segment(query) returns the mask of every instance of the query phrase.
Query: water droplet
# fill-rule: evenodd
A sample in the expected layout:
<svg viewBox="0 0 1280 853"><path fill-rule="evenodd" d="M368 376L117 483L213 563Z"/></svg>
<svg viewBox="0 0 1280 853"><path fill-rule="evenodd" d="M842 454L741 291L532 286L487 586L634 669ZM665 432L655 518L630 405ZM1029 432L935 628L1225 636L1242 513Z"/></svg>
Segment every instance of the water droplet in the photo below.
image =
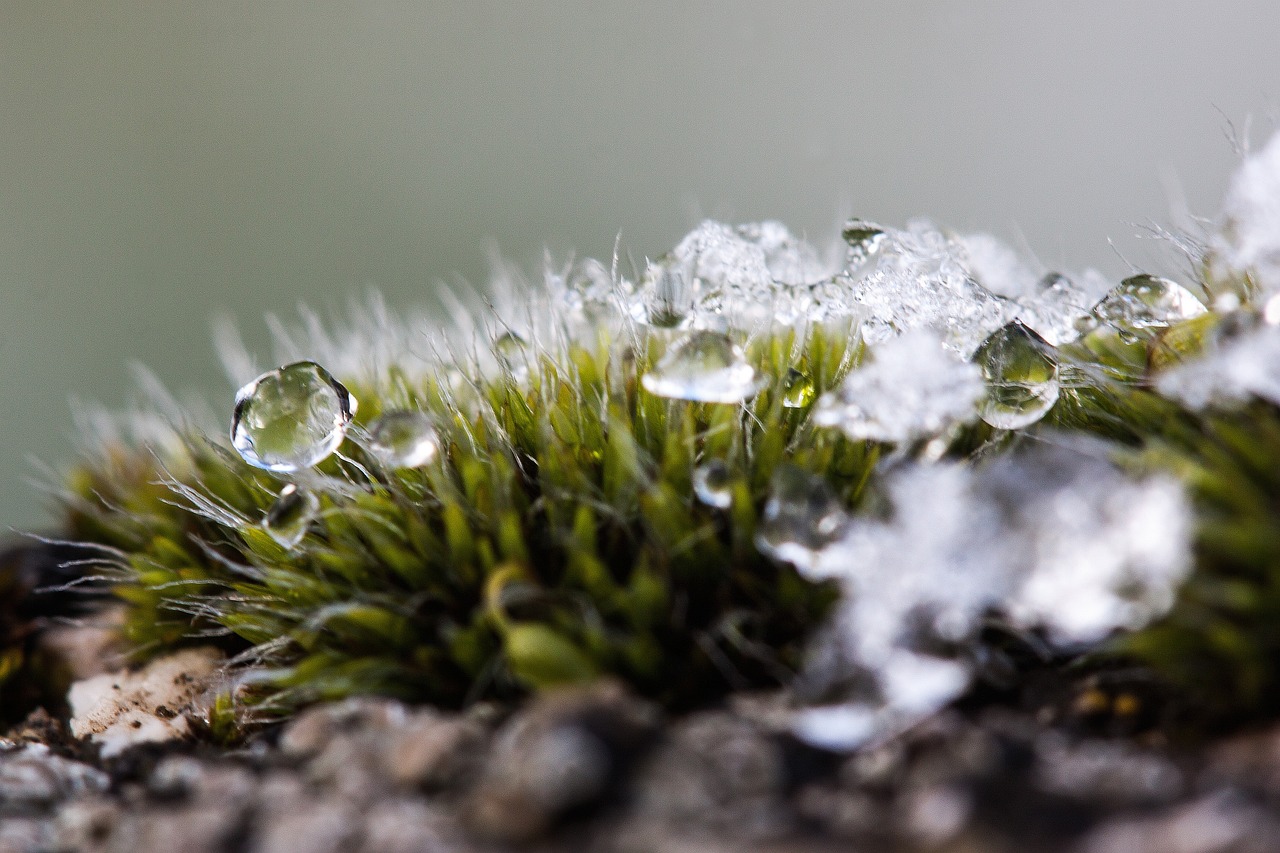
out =
<svg viewBox="0 0 1280 853"><path fill-rule="evenodd" d="M1146 274L1142 274L1125 279L1092 308L1091 315L1098 321L1115 327L1123 336L1137 338L1133 333L1145 330L1162 328L1204 314L1207 309L1189 290L1171 280Z"/></svg>
<svg viewBox="0 0 1280 853"><path fill-rule="evenodd" d="M309 491L301 490L294 484L290 483L283 487L278 497L267 511L262 527L278 544L289 550L295 549L305 536L310 525L317 515L320 507L319 499Z"/></svg>
<svg viewBox="0 0 1280 853"><path fill-rule="evenodd" d="M746 360L742 349L725 334L709 331L695 331L673 343L653 369L642 377L643 387L652 394L663 397L709 403L737 403L756 395L763 386L754 369Z"/></svg>
<svg viewBox="0 0 1280 853"><path fill-rule="evenodd" d="M803 372L794 368L789 368L782 381L782 405L787 408L803 408L807 406L815 399L815 387L811 378Z"/></svg>
<svg viewBox="0 0 1280 853"><path fill-rule="evenodd" d="M840 538L849 525L850 518L826 481L797 467L784 464L774 474L770 496L766 502L756 536L756 545L762 553L777 560L793 564L802 570L812 567L822 551Z"/></svg>
<svg viewBox="0 0 1280 853"><path fill-rule="evenodd" d="M846 257L846 268L851 273L856 273L880 250L886 239L886 229L880 225L864 220L855 218L847 221L842 231L842 237L848 246Z"/></svg>
<svg viewBox="0 0 1280 853"><path fill-rule="evenodd" d="M237 391L231 433L232 445L250 465L276 472L291 472L314 466L328 457L340 446L357 407L357 401L329 372L315 362L301 361L263 374Z"/></svg>
<svg viewBox="0 0 1280 853"><path fill-rule="evenodd" d="M974 361L979 367L986 385L985 395L979 406L979 416L987 423L999 429L1018 429L1039 421L1053 407L1059 396L1058 364L1052 346L1034 331L1017 320L992 334L975 352Z"/></svg>
<svg viewBox="0 0 1280 853"><path fill-rule="evenodd" d="M692 476L692 484L696 496L703 504L720 509L728 508L732 502L732 482L730 470L724 462L719 460L712 460L696 467Z"/></svg>
<svg viewBox="0 0 1280 853"><path fill-rule="evenodd" d="M912 332L882 344L872 352L873 359L850 373L840 388L821 397L815 406L814 423L819 426L838 427L853 439L901 443L938 436L957 423L970 420L983 393L980 370L972 364L960 361L947 353L936 338L925 332Z"/></svg>
<svg viewBox="0 0 1280 853"><path fill-rule="evenodd" d="M369 450L385 465L391 468L414 468L426 465L435 459L439 451L439 436L431 420L425 413L411 410L395 410L383 414L370 426L368 438Z"/></svg>
<svg viewBox="0 0 1280 853"><path fill-rule="evenodd" d="M497 338L494 343L494 352L503 368L518 382L524 381L529 375L529 360L530 356L528 344L521 336L509 330Z"/></svg>
<svg viewBox="0 0 1280 853"><path fill-rule="evenodd" d="M674 267L674 263L648 262L640 291L633 299L632 315L639 321L660 328L675 328L680 326L686 319L693 307L693 297L684 271Z"/></svg>

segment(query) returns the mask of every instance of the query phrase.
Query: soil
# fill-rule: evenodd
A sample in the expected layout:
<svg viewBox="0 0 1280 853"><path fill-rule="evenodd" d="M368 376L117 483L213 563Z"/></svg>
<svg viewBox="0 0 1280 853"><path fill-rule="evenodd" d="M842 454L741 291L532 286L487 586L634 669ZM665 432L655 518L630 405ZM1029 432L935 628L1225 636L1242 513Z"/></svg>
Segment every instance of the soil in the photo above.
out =
<svg viewBox="0 0 1280 853"><path fill-rule="evenodd" d="M516 709L483 704L451 713L377 698L318 705L230 750L196 737L133 746L106 757L100 744L71 736L67 709L51 700L0 737L0 853L39 851L120 851L126 853L409 851L965 851L1097 853L1185 853L1280 850L1280 722L1207 733L1171 693L1140 668L1091 669L1074 660L1025 667L906 732L848 755L825 752L799 743L781 724L784 693L737 695L714 707L674 717L612 683L535 697ZM40 636L39 617L23 610L22 640ZM16 707L6 696L0 713Z"/></svg>

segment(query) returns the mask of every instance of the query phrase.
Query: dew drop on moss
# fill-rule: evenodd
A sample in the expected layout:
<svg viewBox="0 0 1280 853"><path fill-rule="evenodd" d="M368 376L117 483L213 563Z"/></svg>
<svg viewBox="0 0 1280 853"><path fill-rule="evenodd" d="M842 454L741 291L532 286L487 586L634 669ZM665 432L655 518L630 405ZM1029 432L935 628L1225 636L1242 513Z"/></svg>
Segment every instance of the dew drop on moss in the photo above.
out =
<svg viewBox="0 0 1280 853"><path fill-rule="evenodd" d="M528 343L522 337L514 332L508 331L497 338L494 343L494 352L503 368L517 381L523 381L529 376L529 362L530 356Z"/></svg>
<svg viewBox="0 0 1280 853"><path fill-rule="evenodd" d="M732 482L729 467L721 460L711 460L696 467L692 475L692 483L695 495L702 503L715 508L724 509L732 504Z"/></svg>
<svg viewBox="0 0 1280 853"><path fill-rule="evenodd" d="M381 415L369 428L368 443L370 452L387 467L397 469L422 467L432 462L439 454L439 436L431 420L425 413L411 410L394 410Z"/></svg>
<svg viewBox="0 0 1280 853"><path fill-rule="evenodd" d="M1124 280L1094 306L1091 312L1091 320L1115 327L1123 336L1132 337L1135 332L1166 327L1204 314L1207 309L1191 292L1181 285L1168 279L1141 273Z"/></svg>
<svg viewBox="0 0 1280 853"><path fill-rule="evenodd" d="M753 367L747 363L742 349L725 334L708 331L695 331L675 341L651 371L642 378L643 387L655 396L709 403L738 403L750 398L761 390L762 384Z"/></svg>
<svg viewBox="0 0 1280 853"><path fill-rule="evenodd" d="M762 553L779 561L793 564L802 571L811 567L823 552L843 535L849 524L849 516L825 480L792 465L782 465L774 475L770 495L765 505L755 539L757 547Z"/></svg>
<svg viewBox="0 0 1280 853"><path fill-rule="evenodd" d="M815 399L815 387L811 378L803 372L794 368L789 368L782 381L782 405L787 408L803 408L807 406Z"/></svg>
<svg viewBox="0 0 1280 853"><path fill-rule="evenodd" d="M1025 427L1043 418L1059 398L1058 364L1052 347L1039 335L1017 320L994 332L977 350L974 359L981 371L985 385L985 394L979 404L979 416L987 423L996 428L1010 430Z"/></svg>
<svg viewBox="0 0 1280 853"><path fill-rule="evenodd" d="M319 511L319 499L309 491L301 490L293 483L285 485L279 495L267 512L262 527L278 544L289 550L295 549L301 542Z"/></svg>
<svg viewBox="0 0 1280 853"><path fill-rule="evenodd" d="M314 466L332 454L342 443L358 403L329 372L314 362L303 360L263 374L240 389L236 396L231 432L232 445L250 465L272 471L287 473Z"/></svg>

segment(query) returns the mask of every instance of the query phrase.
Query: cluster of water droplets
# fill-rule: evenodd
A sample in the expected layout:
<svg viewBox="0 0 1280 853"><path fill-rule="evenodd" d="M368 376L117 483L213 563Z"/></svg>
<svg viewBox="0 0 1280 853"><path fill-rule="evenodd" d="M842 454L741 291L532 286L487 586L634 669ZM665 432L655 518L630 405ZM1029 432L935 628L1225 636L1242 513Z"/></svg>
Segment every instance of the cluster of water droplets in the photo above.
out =
<svg viewBox="0 0 1280 853"><path fill-rule="evenodd" d="M316 362L300 361L266 372L242 387L236 394L230 433L233 446L249 464L281 475L301 476L333 455L346 438L359 404L346 387ZM423 412L404 409L387 411L374 420L362 437L367 451L387 469L417 468L431 463L439 454L439 437L431 418ZM322 505L315 493L296 482L287 482L266 512L261 527L279 544L290 551L299 547Z"/></svg>
<svg viewBox="0 0 1280 853"><path fill-rule="evenodd" d="M777 380L782 407L810 412L815 426L843 431L848 437L909 447L942 439L979 418L1002 431L1024 429L1046 416L1061 395L1060 349L1089 334L1116 333L1127 340L1147 338L1206 309L1187 289L1168 279L1137 275L1110 289L1096 273L1073 279L1031 269L991 237L952 235L921 219L898 230L855 219L843 229L843 256L832 262L774 221L735 227L705 221L633 283L590 259L547 275L554 319L568 329L636 327L665 341L663 355L639 379L647 394L709 404L739 404L759 394L769 380L748 361L743 342L769 329L839 320L853 324L867 345L867 356L839 386L819 398L812 377L795 367ZM798 730L815 742L845 747L928 713L966 689L972 674L969 662L936 652L971 642L984 615L996 609L1014 628L1042 630L1060 642L1092 642L1114 629L1136 626L1166 608L1185 565L1188 515L1177 486L1164 480L1134 481L1087 452L1042 449L977 468L948 463L906 463L886 472L881 487L885 516L851 516L821 478L785 464L778 469L756 533L759 550L815 579L836 579L847 593L814 656L808 678L829 688L843 679L859 685L842 703L803 714ZM321 509L321 501L305 487L305 473L337 451L352 425L357 402L331 374L314 362L295 362L250 381L237 395L231 442L251 465L294 477L268 511L261 527L285 549L297 548ZM351 433L374 463L390 470L429 466L440 454L440 435L429 415L400 408ZM483 337L503 374L523 385L543 354L544 319L530 315ZM1280 388L1263 380L1263 366L1280 365L1280 334L1262 322L1215 345L1219 360L1247 360L1257 368L1240 393L1280 396ZM695 499L712 510L730 509L740 486L726 462L708 458L691 472ZM1172 369L1161 381L1161 391L1191 399L1214 383L1213 359L1204 360L1199 375Z"/></svg>
<svg viewBox="0 0 1280 853"><path fill-rule="evenodd" d="M844 700L802 713L797 731L817 744L846 748L910 723L946 704L968 688L974 663L953 650L971 648L984 621L996 612L1011 630L1043 632L1052 642L1066 645L1095 643L1114 630L1136 628L1168 609L1189 562L1190 514L1178 483L1165 479L1134 480L1088 449L1044 446L979 467L956 464L910 465L895 469L883 485L886 514L847 515L816 478L793 471L775 494L759 531L759 547L814 580L837 580L845 594L807 673L808 689L822 695L844 692Z"/></svg>

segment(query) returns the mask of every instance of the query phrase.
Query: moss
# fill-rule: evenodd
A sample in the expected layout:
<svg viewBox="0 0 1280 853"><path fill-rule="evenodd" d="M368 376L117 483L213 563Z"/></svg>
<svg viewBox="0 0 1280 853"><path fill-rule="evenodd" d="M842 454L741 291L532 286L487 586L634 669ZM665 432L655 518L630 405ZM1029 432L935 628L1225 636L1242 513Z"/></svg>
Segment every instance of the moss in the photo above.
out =
<svg viewBox="0 0 1280 853"><path fill-rule="evenodd" d="M441 435L441 458L420 469L391 471L352 440L321 466L309 485L321 498L321 513L297 549L285 550L259 524L284 481L249 466L221 444L190 430L166 455L117 447L75 472L68 519L76 536L116 547L126 556L103 572L129 610L125 631L139 657L212 636L241 653L249 686L242 696L259 711L284 713L308 701L371 693L452 705L610 673L673 708L709 702L732 689L784 683L799 665L806 638L834 601L834 589L812 584L762 556L754 546L754 529L774 471L784 461L822 475L851 504L857 504L880 448L808 426L805 409L783 406L789 371L802 370L820 393L838 383L861 351L847 327L815 327L800 341L791 330L747 342L748 359L769 382L764 391L744 405L701 404L661 399L642 390L637 380L662 354L670 336L660 332L634 341L575 343L559 358L531 352L528 376L505 370L451 388L441 376L397 377L380 386L347 377L359 404L356 432L387 408L409 405L430 413ZM692 469L717 459L730 471L732 503L722 510L704 505L692 494Z"/></svg>

